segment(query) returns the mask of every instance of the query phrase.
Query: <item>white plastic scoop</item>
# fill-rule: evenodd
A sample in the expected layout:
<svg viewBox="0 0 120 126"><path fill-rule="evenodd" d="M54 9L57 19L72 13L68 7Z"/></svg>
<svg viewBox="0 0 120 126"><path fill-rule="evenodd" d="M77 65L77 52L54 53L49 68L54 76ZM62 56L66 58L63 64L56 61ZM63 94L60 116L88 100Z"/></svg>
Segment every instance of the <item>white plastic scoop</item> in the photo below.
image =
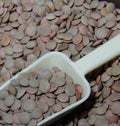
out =
<svg viewBox="0 0 120 126"><path fill-rule="evenodd" d="M53 121L57 118L64 115L71 110L75 109L75 107L76 107L84 102L89 97L90 93L90 86L88 82L85 77L85 75L93 70L119 55L120 55L120 35L118 35L98 48L82 58L75 62L71 61L67 56L62 53L58 52L52 52L45 55L33 63L33 64L26 68L15 76L0 87L0 90L4 89L7 85L9 85L11 80L17 78L19 74L26 72L33 71L35 71L40 68L48 68L50 69L55 66L59 67L62 71L66 72L67 74L71 76L75 84L76 83L81 84L81 85L83 88L83 92L82 99L77 102L54 114L38 123L38 126L40 126L51 121Z"/></svg>

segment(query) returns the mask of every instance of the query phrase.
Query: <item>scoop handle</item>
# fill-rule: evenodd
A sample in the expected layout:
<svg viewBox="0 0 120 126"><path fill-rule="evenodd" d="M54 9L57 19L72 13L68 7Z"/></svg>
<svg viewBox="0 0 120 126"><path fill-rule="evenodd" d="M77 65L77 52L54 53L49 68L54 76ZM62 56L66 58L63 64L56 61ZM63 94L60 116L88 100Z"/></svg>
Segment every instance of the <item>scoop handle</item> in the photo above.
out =
<svg viewBox="0 0 120 126"><path fill-rule="evenodd" d="M120 35L117 35L117 36L113 38L93 51L87 55L75 62L75 66L76 64L77 68L80 68L82 73L84 74L82 75L84 75L92 71L105 63L116 57L120 55Z"/></svg>

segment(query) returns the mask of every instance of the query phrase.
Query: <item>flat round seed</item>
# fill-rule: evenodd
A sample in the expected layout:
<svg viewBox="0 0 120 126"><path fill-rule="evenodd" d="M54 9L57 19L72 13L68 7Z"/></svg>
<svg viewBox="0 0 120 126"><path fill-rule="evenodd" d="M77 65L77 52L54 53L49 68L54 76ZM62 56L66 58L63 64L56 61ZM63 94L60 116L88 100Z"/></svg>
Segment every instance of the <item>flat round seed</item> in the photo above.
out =
<svg viewBox="0 0 120 126"><path fill-rule="evenodd" d="M26 89L27 93L31 94L32 95L37 93L38 91L38 89L33 87L27 87Z"/></svg>
<svg viewBox="0 0 120 126"><path fill-rule="evenodd" d="M33 2L28 2L27 4L27 2L23 4L24 10L27 11L31 11L33 7Z"/></svg>
<svg viewBox="0 0 120 126"><path fill-rule="evenodd" d="M19 58L15 60L15 67L19 69L20 70L24 68L24 60L21 58Z"/></svg>
<svg viewBox="0 0 120 126"><path fill-rule="evenodd" d="M109 97L109 98L111 101L115 101L120 100L120 96L119 93L113 92L115 93L112 93Z"/></svg>
<svg viewBox="0 0 120 126"><path fill-rule="evenodd" d="M34 79L36 79L38 76L39 75L35 72L28 72L30 73L26 73L27 77L29 80Z"/></svg>
<svg viewBox="0 0 120 126"><path fill-rule="evenodd" d="M49 37L47 36L42 36L40 37L43 42L47 43L49 41ZM50 33L50 35L51 35L51 34Z"/></svg>
<svg viewBox="0 0 120 126"><path fill-rule="evenodd" d="M32 119L28 124L28 126L36 126L37 125L37 121Z"/></svg>
<svg viewBox="0 0 120 126"><path fill-rule="evenodd" d="M98 1L92 1L90 5L91 8L98 8L96 7L100 4L99 3Z"/></svg>
<svg viewBox="0 0 120 126"><path fill-rule="evenodd" d="M14 44L13 47L13 52L20 53L18 52L23 52L23 46L20 44Z"/></svg>
<svg viewBox="0 0 120 126"><path fill-rule="evenodd" d="M15 53L13 54L13 58L18 58L22 56L22 52L18 53Z"/></svg>
<svg viewBox="0 0 120 126"><path fill-rule="evenodd" d="M21 74L20 76L19 74L18 80L21 86L28 86L29 84L28 78L25 74Z"/></svg>
<svg viewBox="0 0 120 126"><path fill-rule="evenodd" d="M88 46L87 45L84 49L83 47L82 53L85 55L91 52L92 50L93 52L93 48Z"/></svg>
<svg viewBox="0 0 120 126"><path fill-rule="evenodd" d="M60 93L57 97L57 99L61 102L68 102L69 98L67 97L69 96L64 93L61 94Z"/></svg>
<svg viewBox="0 0 120 126"><path fill-rule="evenodd" d="M5 100L5 105L9 107L13 105L15 100L15 97L12 95L10 95L6 97Z"/></svg>
<svg viewBox="0 0 120 126"><path fill-rule="evenodd" d="M98 39L103 39L107 37L109 30L103 27L102 28L98 28L95 30L95 34Z"/></svg>
<svg viewBox="0 0 120 126"><path fill-rule="evenodd" d="M72 39L74 44L77 44L81 42L82 40L82 35L78 34L74 36L73 39Z"/></svg>
<svg viewBox="0 0 120 126"><path fill-rule="evenodd" d="M38 100L42 103L47 103L48 101L48 97L45 95L41 95L40 99Z"/></svg>
<svg viewBox="0 0 120 126"><path fill-rule="evenodd" d="M8 35L3 35L1 40L1 44L4 46L10 45L9 44L11 40L10 36Z"/></svg>
<svg viewBox="0 0 120 126"><path fill-rule="evenodd" d="M96 25L97 27L97 23L96 20L95 20L91 18L88 20L88 24L95 27Z"/></svg>
<svg viewBox="0 0 120 126"><path fill-rule="evenodd" d="M68 48L68 44L66 43L61 43L63 44L59 45L58 50L61 51L66 50Z"/></svg>
<svg viewBox="0 0 120 126"><path fill-rule="evenodd" d="M5 48L1 48L0 51L0 56L1 58L5 58Z"/></svg>
<svg viewBox="0 0 120 126"><path fill-rule="evenodd" d="M19 119L20 123L24 124L28 124L30 121L30 114L26 112L22 112L20 113L19 114Z"/></svg>
<svg viewBox="0 0 120 126"><path fill-rule="evenodd" d="M37 6L37 5L33 7L33 12L38 15L40 16L44 16L46 11L46 10L45 6Z"/></svg>
<svg viewBox="0 0 120 126"><path fill-rule="evenodd" d="M23 106L24 110L30 112L36 107L36 103L31 99L28 99L24 101Z"/></svg>
<svg viewBox="0 0 120 126"><path fill-rule="evenodd" d="M66 40L72 40L73 37L72 34L71 34L67 32L64 34L63 35L63 39Z"/></svg>
<svg viewBox="0 0 120 126"><path fill-rule="evenodd" d="M11 58L7 59L6 58L5 64L6 68L9 68L14 67L14 63L15 64L13 59Z"/></svg>
<svg viewBox="0 0 120 126"><path fill-rule="evenodd" d="M116 18L114 14L112 13L108 13L105 17L108 21L113 20L117 19Z"/></svg>
<svg viewBox="0 0 120 126"><path fill-rule="evenodd" d="M0 99L2 100L6 98L9 94L8 95L8 91L4 90L0 90Z"/></svg>
<svg viewBox="0 0 120 126"><path fill-rule="evenodd" d="M10 25L14 28L17 28L20 24L18 22L14 22ZM20 35L20 40L22 38ZM22 34L24 35L23 32Z"/></svg>
<svg viewBox="0 0 120 126"><path fill-rule="evenodd" d="M102 115L100 114L105 114L108 108L108 105L106 104L103 105L96 108L96 113Z"/></svg>
<svg viewBox="0 0 120 126"><path fill-rule="evenodd" d="M4 123L11 124L13 123L13 118L11 114L6 114L3 116L3 120L6 122Z"/></svg>
<svg viewBox="0 0 120 126"><path fill-rule="evenodd" d="M57 90L58 87L55 83L51 83L49 92L53 92Z"/></svg>
<svg viewBox="0 0 120 126"><path fill-rule="evenodd" d="M43 36L49 36L51 33L51 28L49 24L44 23L44 25L43 23L40 27L40 34Z"/></svg>
<svg viewBox="0 0 120 126"><path fill-rule="evenodd" d="M49 108L47 103L41 102L40 101L38 106L42 112L42 113L46 113L47 112Z"/></svg>
<svg viewBox="0 0 120 126"><path fill-rule="evenodd" d="M36 33L36 29L37 31L36 25L31 24L27 26L25 33L29 36L34 36Z"/></svg>
<svg viewBox="0 0 120 126"><path fill-rule="evenodd" d="M11 110L16 110L20 109L21 105L21 101L17 99L15 99L15 101L13 105L11 106Z"/></svg>
<svg viewBox="0 0 120 126"><path fill-rule="evenodd" d="M106 7L106 11L109 13L111 12L111 13L115 10L115 6L114 3L108 3Z"/></svg>
<svg viewBox="0 0 120 126"><path fill-rule="evenodd" d="M49 84L48 80L44 79L41 79L40 82L39 88L43 93L47 93L50 89L50 82Z"/></svg>
<svg viewBox="0 0 120 126"><path fill-rule="evenodd" d="M96 115L90 114L88 117L88 121L92 126L94 124L96 119Z"/></svg>
<svg viewBox="0 0 120 126"><path fill-rule="evenodd" d="M33 109L31 113L31 117L35 119L40 118L42 116L42 112L40 108L36 107L38 108Z"/></svg>
<svg viewBox="0 0 120 126"><path fill-rule="evenodd" d="M26 93L21 99L23 101L24 101L30 98L30 95Z"/></svg>
<svg viewBox="0 0 120 126"><path fill-rule="evenodd" d="M53 93L57 95L63 93L65 90L65 86L61 86L63 87L58 87L58 89Z"/></svg>
<svg viewBox="0 0 120 126"><path fill-rule="evenodd" d="M55 98L56 97L55 94L51 93L46 93L46 96L49 98Z"/></svg>
<svg viewBox="0 0 120 126"><path fill-rule="evenodd" d="M36 42L34 41L29 41L26 45L27 48L30 49L34 48L36 46Z"/></svg>
<svg viewBox="0 0 120 126"><path fill-rule="evenodd" d="M114 123L118 122L118 117L115 115L109 110L105 113L105 117L111 125L111 123Z"/></svg>
<svg viewBox="0 0 120 126"><path fill-rule="evenodd" d="M36 0L35 1L35 3L38 5L43 5L45 2L45 0L40 0L42 1Z"/></svg>
<svg viewBox="0 0 120 126"><path fill-rule="evenodd" d="M117 92L120 92L120 86L119 81L115 81L112 86L112 89Z"/></svg>
<svg viewBox="0 0 120 126"><path fill-rule="evenodd" d="M111 111L115 114L120 115L120 109L119 105L120 107L120 102L119 101L117 102L113 102L111 106Z"/></svg>
<svg viewBox="0 0 120 126"><path fill-rule="evenodd" d="M60 16L64 13L60 10L56 11L53 13L57 16Z"/></svg>
<svg viewBox="0 0 120 126"><path fill-rule="evenodd" d="M52 39L56 36L57 33L53 31L50 35L49 38Z"/></svg>
<svg viewBox="0 0 120 126"><path fill-rule="evenodd" d="M95 12L94 11L91 15L92 18L96 20L100 19L101 17L101 15L99 13Z"/></svg>
<svg viewBox="0 0 120 126"><path fill-rule="evenodd" d="M65 83L65 78L61 77L56 77L56 78L55 82L57 86L63 86Z"/></svg>
<svg viewBox="0 0 120 126"><path fill-rule="evenodd" d="M20 124L19 117L20 112L18 111L19 112L15 112L13 115L13 120L16 124Z"/></svg>
<svg viewBox="0 0 120 126"><path fill-rule="evenodd" d="M75 90L74 85L70 84L72 85L68 84L67 85L65 88L65 92L68 96L72 96L75 95Z"/></svg>
<svg viewBox="0 0 120 126"><path fill-rule="evenodd" d="M21 18L24 19L24 20L29 19L30 15L30 13L28 12L24 12L21 14Z"/></svg>
<svg viewBox="0 0 120 126"><path fill-rule="evenodd" d="M83 36L83 43L86 47L87 43L88 45L90 41L88 37Z"/></svg>
<svg viewBox="0 0 120 126"><path fill-rule="evenodd" d="M32 63L33 61L37 60L37 56L36 58L35 54L29 54L27 57L27 61Z"/></svg>
<svg viewBox="0 0 120 126"><path fill-rule="evenodd" d="M37 79L31 79L33 80L29 80L29 85L34 88L35 88L39 87L39 83Z"/></svg>
<svg viewBox="0 0 120 126"><path fill-rule="evenodd" d="M65 15L69 16L71 14L71 10L69 6L65 5L63 7L62 5L62 10Z"/></svg>
<svg viewBox="0 0 120 126"><path fill-rule="evenodd" d="M9 18L9 19L11 22L15 22L18 18L18 14L15 12L13 12L13 14L12 12Z"/></svg>
<svg viewBox="0 0 120 126"><path fill-rule="evenodd" d="M51 42L47 42L46 47L48 50L54 50L56 48L57 44L55 41L49 41Z"/></svg>
<svg viewBox="0 0 120 126"><path fill-rule="evenodd" d="M71 98L70 96L70 104L72 104L76 102L77 100L76 96L72 96Z"/></svg>
<svg viewBox="0 0 120 126"><path fill-rule="evenodd" d="M81 85L77 84L74 84L76 95L78 101L79 99L80 101L81 97L83 91L83 87L82 89Z"/></svg>
<svg viewBox="0 0 120 126"><path fill-rule="evenodd" d="M74 2L75 6L81 6L84 2L84 0L80 0L79 2L79 0L75 0Z"/></svg>
<svg viewBox="0 0 120 126"><path fill-rule="evenodd" d="M73 81L71 77L66 74L66 84L73 84Z"/></svg>
<svg viewBox="0 0 120 126"><path fill-rule="evenodd" d="M0 14L1 16L4 12L4 8L2 6L0 9Z"/></svg>
<svg viewBox="0 0 120 126"><path fill-rule="evenodd" d="M111 75L115 76L120 75L120 65L116 65L112 67L111 70Z"/></svg>
<svg viewBox="0 0 120 126"><path fill-rule="evenodd" d="M6 112L10 109L5 105L4 101L0 101L0 110L1 110L5 112Z"/></svg>
<svg viewBox="0 0 120 126"><path fill-rule="evenodd" d="M101 77L101 81L104 82L108 81L110 78L110 76L108 75L109 74L103 73Z"/></svg>
<svg viewBox="0 0 120 126"><path fill-rule="evenodd" d="M62 105L60 104L55 104L52 108L54 112L58 112L58 111L62 110Z"/></svg>
<svg viewBox="0 0 120 126"><path fill-rule="evenodd" d="M71 53L71 55L76 56L78 53L77 49L76 51L75 49L75 45L73 44L69 44L69 48L68 49Z"/></svg>
<svg viewBox="0 0 120 126"><path fill-rule="evenodd" d="M82 21L80 19L76 19L72 21L72 25L75 26L76 26Z"/></svg>
<svg viewBox="0 0 120 126"><path fill-rule="evenodd" d="M7 90L9 93L10 94L16 96L17 92L16 88L14 87L16 86L10 85L9 85Z"/></svg>
<svg viewBox="0 0 120 126"><path fill-rule="evenodd" d="M29 36L25 36L20 42L22 44L27 44L25 43L29 42L30 38Z"/></svg>
<svg viewBox="0 0 120 126"><path fill-rule="evenodd" d="M79 28L79 32L83 35L87 35L88 33L88 28L84 25L81 24L77 27Z"/></svg>
<svg viewBox="0 0 120 126"><path fill-rule="evenodd" d="M68 33L72 34L73 36L77 34L78 33L78 29L75 27L71 27L68 31Z"/></svg>
<svg viewBox="0 0 120 126"><path fill-rule="evenodd" d="M50 107L54 105L55 105L55 99L53 98L49 98L48 101L48 106L50 106Z"/></svg>
<svg viewBox="0 0 120 126"><path fill-rule="evenodd" d="M88 19L84 16L82 16L81 19L81 23L85 24L83 25L88 25Z"/></svg>
<svg viewBox="0 0 120 126"><path fill-rule="evenodd" d="M52 20L56 18L56 16L52 13L50 13L46 15L46 17L48 20Z"/></svg>
<svg viewBox="0 0 120 126"><path fill-rule="evenodd" d="M27 91L23 88L21 89L19 89L17 93L16 98L18 98L18 99L22 97L23 97L26 92Z"/></svg>
<svg viewBox="0 0 120 126"><path fill-rule="evenodd" d="M64 109L65 108L70 105L69 104L68 102L67 102L62 102L60 103Z"/></svg>
<svg viewBox="0 0 120 126"><path fill-rule="evenodd" d="M60 71L56 72L56 77L65 78L65 73L63 71ZM59 69L59 68L58 67L58 69Z"/></svg>
<svg viewBox="0 0 120 126"><path fill-rule="evenodd" d="M116 22L114 20L112 21L108 21L105 25L106 28L111 28L115 26Z"/></svg>
<svg viewBox="0 0 120 126"><path fill-rule="evenodd" d="M102 91L102 94L103 98L107 98L110 94L110 90L111 91L109 87L104 87Z"/></svg>
<svg viewBox="0 0 120 126"><path fill-rule="evenodd" d="M47 113L43 114L44 118L46 118L50 116L51 114L52 113L53 113L52 109L49 109L49 111ZM51 111L52 111L52 112L51 113Z"/></svg>
<svg viewBox="0 0 120 126"><path fill-rule="evenodd" d="M109 124L108 121L105 118L97 118L95 122L95 126L109 126ZM101 122L102 122L102 123ZM101 124L100 124L101 123Z"/></svg>
<svg viewBox="0 0 120 126"><path fill-rule="evenodd" d="M1 8L4 4L4 2L2 1L0 1L0 6Z"/></svg>
<svg viewBox="0 0 120 126"><path fill-rule="evenodd" d="M75 49L78 51L80 51L84 48L84 44L83 43L79 43L75 45Z"/></svg>
<svg viewBox="0 0 120 126"><path fill-rule="evenodd" d="M8 55L12 55L13 53L12 47L11 46L7 46L5 49L5 54Z"/></svg>
<svg viewBox="0 0 120 126"><path fill-rule="evenodd" d="M63 5L63 1L61 0L56 1L54 2L55 6L56 9L59 10L60 10Z"/></svg>
<svg viewBox="0 0 120 126"><path fill-rule="evenodd" d="M40 70L40 72L38 74L38 78L42 79L46 79L50 80L52 77L52 71L51 71L48 69L42 69L44 70Z"/></svg>
<svg viewBox="0 0 120 126"><path fill-rule="evenodd" d="M24 33L21 31L17 30L13 30L12 29L11 34L12 37L17 39L20 40L24 37Z"/></svg>
<svg viewBox="0 0 120 126"><path fill-rule="evenodd" d="M57 34L57 36L58 39L63 39L64 37L65 36L61 33Z"/></svg>

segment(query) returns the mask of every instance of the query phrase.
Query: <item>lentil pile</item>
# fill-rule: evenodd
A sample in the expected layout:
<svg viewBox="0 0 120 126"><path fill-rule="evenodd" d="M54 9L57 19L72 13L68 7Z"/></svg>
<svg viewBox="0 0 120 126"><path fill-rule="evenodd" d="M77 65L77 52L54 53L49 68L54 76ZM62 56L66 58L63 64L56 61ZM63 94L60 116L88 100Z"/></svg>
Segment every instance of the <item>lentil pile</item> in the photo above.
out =
<svg viewBox="0 0 120 126"><path fill-rule="evenodd" d="M38 72L40 73L31 72L27 73L23 73L19 75L18 79L12 80L10 85L5 89L0 91L0 123L4 125L10 124L13 125L21 125L21 124L29 126L33 126L37 125L37 123L55 113L76 102L81 99L82 95L82 87L78 84L73 84L73 82L71 78L66 74L55 67L53 70L43 69Z"/></svg>
<svg viewBox="0 0 120 126"><path fill-rule="evenodd" d="M0 83L1 85L7 80L23 69L28 66L40 57L47 53L51 51L57 51L65 53L69 57L74 61L78 60L80 58L89 53L99 46L115 36L120 33L120 9L115 8L114 4L106 1L90 0L26 0L0 0ZM84 125L89 126L120 126L120 61L120 56L96 71L88 79L90 83L92 89L92 93L90 98L85 105L81 107L82 111L78 109L71 114L71 118L66 117L59 121L54 123L53 125L58 126L80 126ZM4 120L10 121L12 120L10 115L4 116ZM34 120L31 124L31 126L34 126ZM27 117L26 113L22 113ZM15 99L10 95L10 98ZM9 97L8 99L6 102L9 102ZM10 106L13 103L9 103ZM3 125L7 126L8 124Z"/></svg>

